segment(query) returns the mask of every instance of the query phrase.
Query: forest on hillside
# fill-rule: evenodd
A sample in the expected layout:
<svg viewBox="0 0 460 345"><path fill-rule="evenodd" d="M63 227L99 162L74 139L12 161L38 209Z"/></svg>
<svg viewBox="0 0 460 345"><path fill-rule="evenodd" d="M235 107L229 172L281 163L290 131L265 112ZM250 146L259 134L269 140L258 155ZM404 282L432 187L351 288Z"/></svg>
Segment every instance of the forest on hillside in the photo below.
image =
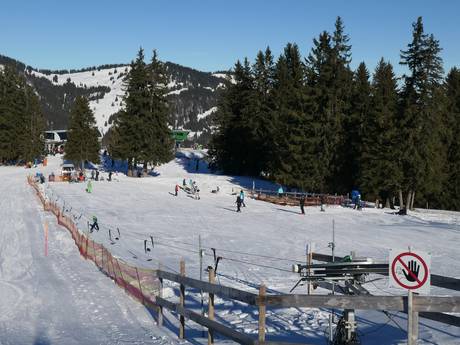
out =
<svg viewBox="0 0 460 345"><path fill-rule="evenodd" d="M443 66L440 42L431 34L425 32L421 16L412 24L412 40L400 52L400 64L407 67L407 74L398 77L393 70L393 66L382 57L374 71L369 71L363 61L355 70L351 70L352 48L343 21L338 16L333 33L323 31L313 41L313 47L306 57L302 56L296 44L288 43L283 52L276 60L269 48L259 52L253 64L247 59L235 62L234 71L235 84L228 87L220 100L214 123L216 129L209 146L213 166L231 174L261 176L288 187L310 192L345 194L358 187L366 200L378 199L388 206L396 204L402 205L460 210L460 69L452 68L446 75Z"/></svg>

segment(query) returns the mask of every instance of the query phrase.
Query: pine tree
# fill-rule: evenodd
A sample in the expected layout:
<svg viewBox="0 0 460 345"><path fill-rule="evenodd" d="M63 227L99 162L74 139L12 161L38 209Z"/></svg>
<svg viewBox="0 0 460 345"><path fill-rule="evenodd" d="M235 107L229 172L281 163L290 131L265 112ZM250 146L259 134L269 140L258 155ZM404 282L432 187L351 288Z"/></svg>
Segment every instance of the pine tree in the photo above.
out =
<svg viewBox="0 0 460 345"><path fill-rule="evenodd" d="M446 121L446 142L448 163L447 168L448 176L445 182L443 206L455 210L460 211L460 201L459 197L460 193L460 116L460 70L457 68L452 68L447 76L445 84L447 102L446 111L447 116Z"/></svg>
<svg viewBox="0 0 460 345"><path fill-rule="evenodd" d="M86 161L97 162L99 161L99 154L100 144L98 139L99 135L96 125L94 115L89 106L88 100L83 97L77 97L70 114L68 133L68 140L65 149L65 158L70 160L80 165Z"/></svg>
<svg viewBox="0 0 460 345"><path fill-rule="evenodd" d="M267 139L274 137L276 126L276 113L272 111L273 105L273 101L272 97L274 84L274 65L273 56L268 46L264 52L260 51L252 68L254 83L254 88L249 106L250 118L250 134L251 142L249 143L251 168L247 171L256 176L263 174L267 176L271 173L271 169L274 153L272 141Z"/></svg>
<svg viewBox="0 0 460 345"><path fill-rule="evenodd" d="M39 157L43 154L44 146L43 133L45 129L45 122L42 110L41 111L39 100L32 89L27 86L26 91L27 102L26 115L26 120L24 123L24 140L22 141L23 145L23 156L27 161L31 161L35 158Z"/></svg>
<svg viewBox="0 0 460 345"><path fill-rule="evenodd" d="M302 61L297 45L289 44L284 48L284 53L278 60L276 67L274 93L274 108L277 114L277 126L274 138L275 152L274 158L273 177L276 181L285 185L311 190L320 188L321 181L318 180L315 152L317 145L315 141L314 130L311 99L308 95L308 88L305 82L305 66Z"/></svg>
<svg viewBox="0 0 460 345"><path fill-rule="evenodd" d="M359 186L358 179L361 169L360 159L362 155L363 145L364 125L370 109L370 91L369 73L363 61L357 68L354 76L351 94L350 111L344 118L343 123L344 139L342 155L344 163L341 170L341 179L340 183L349 191Z"/></svg>
<svg viewBox="0 0 460 345"><path fill-rule="evenodd" d="M442 61L439 55L441 50L439 43L432 35L425 35L421 16L413 26L412 42L408 45L408 49L401 52L401 63L409 68L410 74L404 76L405 82L402 97L402 115L400 124L402 129L402 137L404 138L403 169L407 194L407 207L412 208L414 201L414 193L418 191L417 197L421 201L430 202L437 197L441 191L444 177L443 169L445 162L440 145L440 135L443 112L436 108L441 95L440 84L442 77Z"/></svg>
<svg viewBox="0 0 460 345"><path fill-rule="evenodd" d="M375 70L371 90L372 95L368 113L363 122L362 137L362 146L360 158L360 173L359 182L364 194L369 198L376 198L386 201L387 205L393 200L401 186L402 172L400 167L401 153L401 140L398 125L398 99L397 80L391 64L386 62L382 58Z"/></svg>
<svg viewBox="0 0 460 345"><path fill-rule="evenodd" d="M138 52L136 60L131 63L131 69L125 78L126 92L124 100L125 108L119 113L111 135L110 151L113 156L128 161L128 173L132 175L132 169L136 167L141 162L146 170L148 162L154 165L168 161L172 155L172 145L171 134L167 124L168 108L166 93L167 81L163 63L159 61L155 50L150 65L145 65L142 47Z"/></svg>
<svg viewBox="0 0 460 345"><path fill-rule="evenodd" d="M30 86L28 86L23 76L18 74L14 69L7 66L0 73L0 161L18 161L25 160L29 161L39 157L42 153L44 148L43 142L41 138L44 127L44 121L37 98Z"/></svg>
<svg viewBox="0 0 460 345"><path fill-rule="evenodd" d="M250 167L252 155L248 154L249 147L251 140L250 115L250 109L251 99L254 95L253 82L254 82L249 62L246 58L243 64L239 61L235 64L234 71L234 77L235 83L227 89L218 106L218 110L216 114L215 123L217 130L214 135L211 145L211 154L213 161L213 165L228 173L235 174L247 174L252 172Z"/></svg>
<svg viewBox="0 0 460 345"><path fill-rule="evenodd" d="M349 39L344 33L344 26L339 16L332 37L326 30L320 34L319 38L313 40L313 47L307 59L307 78L315 105L315 117L313 123L317 126L316 135L318 139L319 147L317 148L318 172L322 179L321 192L343 192L348 191L343 179L344 169L347 164L345 152L347 151L346 140L343 130L343 124L344 118L350 110L350 94L352 78L352 73L349 68L349 64L351 57L351 47L348 43Z"/></svg>

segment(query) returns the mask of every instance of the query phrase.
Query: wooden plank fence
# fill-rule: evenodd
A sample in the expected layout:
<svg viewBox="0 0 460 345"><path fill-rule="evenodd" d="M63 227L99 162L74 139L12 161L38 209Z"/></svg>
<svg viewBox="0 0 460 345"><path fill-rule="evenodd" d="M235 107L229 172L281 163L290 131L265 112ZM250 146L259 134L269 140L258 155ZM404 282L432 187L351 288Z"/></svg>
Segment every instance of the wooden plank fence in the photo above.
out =
<svg viewBox="0 0 460 345"><path fill-rule="evenodd" d="M274 342L266 341L265 329L266 321L266 308L287 308L291 307L302 308L325 308L371 310L400 311L408 313L410 320L408 331L409 336L412 340L416 339L418 331L418 316L420 312L426 314L444 312L456 313L460 312L460 296L437 297L431 296L383 296L361 295L356 296L340 295L325 295L291 294L267 295L265 286L260 286L258 294L253 293L226 286L214 284L215 275L213 270L209 268L209 282L202 281L185 276L185 264L181 262L180 274L171 273L160 269L155 272L162 285L164 280L169 280L180 285L180 302L176 303L164 299L161 294L154 300L158 311L158 324L161 325L163 321L163 309L165 308L178 314L180 322L179 331L179 337L185 338L185 319L190 319L196 323L208 328L208 345L213 344L216 333L241 344L248 345L265 344L272 345L279 344L290 345L286 342ZM235 330L214 320L214 296L238 301L259 308L258 321L258 338ZM186 287L197 289L209 294L208 313L207 317L185 307L185 291Z"/></svg>
<svg viewBox="0 0 460 345"><path fill-rule="evenodd" d="M446 324L453 326L460 327L460 318L459 316L443 313L439 311L435 312L427 312L421 311L419 314L420 317ZM431 285L451 290L460 291L460 279L431 274ZM330 255L318 253L312 253L313 260L327 262L332 262L334 258ZM343 257L335 256L334 259L335 261L339 261L343 259ZM384 274L382 275L386 276L389 274Z"/></svg>

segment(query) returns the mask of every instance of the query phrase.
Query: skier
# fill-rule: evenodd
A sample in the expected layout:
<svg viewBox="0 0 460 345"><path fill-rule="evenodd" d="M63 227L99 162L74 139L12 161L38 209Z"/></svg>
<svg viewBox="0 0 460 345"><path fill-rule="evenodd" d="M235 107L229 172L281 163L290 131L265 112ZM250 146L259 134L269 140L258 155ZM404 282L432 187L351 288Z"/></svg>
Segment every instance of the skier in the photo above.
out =
<svg viewBox="0 0 460 345"><path fill-rule="evenodd" d="M241 207L242 201L240 195L238 195L236 201L237 207L237 211L235 212L241 212Z"/></svg>
<svg viewBox="0 0 460 345"><path fill-rule="evenodd" d="M200 196L199 193L200 191L197 185L196 184L195 182L194 184L194 191L195 199L200 200Z"/></svg>
<svg viewBox="0 0 460 345"><path fill-rule="evenodd" d="M326 200L325 202L325 197L326 196L322 195L320 197L320 204L321 204L320 208L321 212L325 212L325 206Z"/></svg>
<svg viewBox="0 0 460 345"><path fill-rule="evenodd" d="M304 207L305 203L305 194L302 194L299 201L301 212L302 215L305 215Z"/></svg>
<svg viewBox="0 0 460 345"><path fill-rule="evenodd" d="M92 185L91 180L88 180L86 191L88 193L92 193Z"/></svg>
<svg viewBox="0 0 460 345"><path fill-rule="evenodd" d="M97 217L95 216L92 217L93 223L90 228L90 233L92 233L95 228L98 232L99 231L99 227L97 221Z"/></svg>
<svg viewBox="0 0 460 345"><path fill-rule="evenodd" d="M99 170L96 169L96 173L95 180L98 181L99 179Z"/></svg>
<svg viewBox="0 0 460 345"><path fill-rule="evenodd" d="M241 202L243 207L246 207L244 200L245 195L243 190L240 191L240 196Z"/></svg>
<svg viewBox="0 0 460 345"><path fill-rule="evenodd" d="M183 187L186 187L186 179L184 178L182 182Z"/></svg>
<svg viewBox="0 0 460 345"><path fill-rule="evenodd" d="M179 186L177 183L175 186L175 196L177 197L178 196Z"/></svg>
<svg viewBox="0 0 460 345"><path fill-rule="evenodd" d="M91 179L94 180L95 174L94 170L92 170L91 173Z"/></svg>
<svg viewBox="0 0 460 345"><path fill-rule="evenodd" d="M111 181L112 179L112 171L110 171L108 177L108 181Z"/></svg>
<svg viewBox="0 0 460 345"><path fill-rule="evenodd" d="M284 192L282 186L280 186L278 190L278 197L281 198Z"/></svg>

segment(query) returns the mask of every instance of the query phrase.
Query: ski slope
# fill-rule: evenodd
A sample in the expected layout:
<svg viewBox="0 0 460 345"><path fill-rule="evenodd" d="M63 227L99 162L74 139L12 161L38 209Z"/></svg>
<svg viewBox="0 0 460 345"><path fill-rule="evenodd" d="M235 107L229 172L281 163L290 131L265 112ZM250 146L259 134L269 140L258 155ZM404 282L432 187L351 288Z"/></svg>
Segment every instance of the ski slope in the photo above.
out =
<svg viewBox="0 0 460 345"><path fill-rule="evenodd" d="M59 344L73 345L78 344L105 345L122 344L170 344L175 343L167 332L156 327L152 317L141 305L132 299L97 270L95 266L81 258L68 232L57 224L54 217L44 213L30 187L26 182L26 175L32 171L23 168L7 167L1 166L0 171L0 189L2 193L0 204L0 345ZM48 237L48 256L45 256L44 225L45 221L49 224Z"/></svg>
<svg viewBox="0 0 460 345"><path fill-rule="evenodd" d="M97 216L101 230L91 234L93 239L103 244L115 255L137 266L155 268L160 264L169 271L178 271L180 258L185 259L187 275L198 278L200 274L198 248L200 238L205 252L203 267L214 264L212 248L216 249L217 256L222 256L218 270L219 283L253 291L262 283L266 283L269 292L288 292L298 280L298 276L290 272L292 263L305 261L305 245L314 241L317 252L330 253L328 245L332 238L332 224L335 223L336 254L340 256L356 251L358 255L384 261L388 259L389 248L412 248L432 253L432 273L459 278L458 245L460 238L460 214L455 212L418 210L405 217L390 214L389 210L365 209L361 212L341 207L329 207L324 213L315 207L308 207L306 216L301 216L297 207L285 207L254 200L247 196L241 213L236 213L235 194L242 188L275 188L267 183L246 178L210 174L202 161L197 172L195 157L201 157L199 153L187 151L180 157L155 169L155 177L141 178L130 178L116 173L112 182L104 181L93 182L93 194L85 193L86 184L52 183L44 186L48 197L72 209L71 213L82 216L78 227L87 232L87 223L93 215ZM325 336L328 312L321 309L302 310L291 308L268 311L267 335L283 341L298 341L313 344L326 344ZM407 317L401 313L392 313L392 320L380 312L358 312L361 339L364 344L405 344ZM218 300L223 307L218 312L220 318L231 326L250 334L257 333L257 318L249 308L234 302ZM458 344L460 329L422 319L419 344ZM173 195L175 183L182 184L183 179L196 181L200 189L201 200L197 200L182 191L177 197ZM379 295L402 294L400 290L390 289L386 277L365 286L371 293ZM111 245L107 231L119 228L121 233L120 240ZM451 295L455 292L432 287L431 295ZM58 170L59 158L53 157L46 171ZM166 290L166 296L175 298L177 294L172 284ZM144 251L144 240L149 244L150 251ZM218 185L221 191L217 194L211 193ZM302 293L306 287L299 287L295 292ZM198 295L189 292L190 297L199 299ZM324 290L318 289L315 293L324 294Z"/></svg>

